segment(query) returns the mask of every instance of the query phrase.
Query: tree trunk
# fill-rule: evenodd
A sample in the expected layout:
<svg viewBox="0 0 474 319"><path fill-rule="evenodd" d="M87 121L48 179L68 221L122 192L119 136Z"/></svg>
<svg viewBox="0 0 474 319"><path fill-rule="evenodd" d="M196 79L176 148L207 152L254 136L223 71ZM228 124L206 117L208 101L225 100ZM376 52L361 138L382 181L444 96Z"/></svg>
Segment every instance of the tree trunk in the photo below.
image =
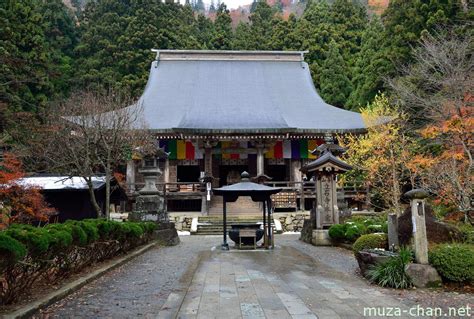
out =
<svg viewBox="0 0 474 319"><path fill-rule="evenodd" d="M393 151L391 148L390 153L390 154L392 165L391 169L392 173L392 203L394 206L395 211L397 216L401 216L400 197L400 188L396 168Z"/></svg>
<svg viewBox="0 0 474 319"><path fill-rule="evenodd" d="M102 211L100 207L97 202L95 195L94 189L91 177L83 177L86 182L87 183L90 196L90 200L93 207L96 212L97 216L97 218L100 218L102 215Z"/></svg>
<svg viewBox="0 0 474 319"><path fill-rule="evenodd" d="M110 162L111 161L107 160L106 167L106 198L105 203L106 201L105 209L105 213L107 221L108 220L110 220L110 205L111 189L110 185L111 179L111 167Z"/></svg>

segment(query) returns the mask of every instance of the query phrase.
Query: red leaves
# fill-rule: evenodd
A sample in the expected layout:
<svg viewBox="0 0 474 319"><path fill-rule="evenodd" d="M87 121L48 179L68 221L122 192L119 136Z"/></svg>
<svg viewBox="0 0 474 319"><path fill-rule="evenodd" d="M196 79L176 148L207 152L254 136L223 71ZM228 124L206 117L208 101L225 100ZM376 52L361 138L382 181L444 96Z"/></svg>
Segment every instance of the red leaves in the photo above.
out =
<svg viewBox="0 0 474 319"><path fill-rule="evenodd" d="M17 159L14 155L8 153L4 155L4 161L0 163L0 230L5 228L10 224L14 222L23 223L31 223L39 221L45 222L48 221L50 215L55 214L55 209L48 206L38 188L26 187L17 184L16 180L24 176L24 173L21 167L21 161Z"/></svg>

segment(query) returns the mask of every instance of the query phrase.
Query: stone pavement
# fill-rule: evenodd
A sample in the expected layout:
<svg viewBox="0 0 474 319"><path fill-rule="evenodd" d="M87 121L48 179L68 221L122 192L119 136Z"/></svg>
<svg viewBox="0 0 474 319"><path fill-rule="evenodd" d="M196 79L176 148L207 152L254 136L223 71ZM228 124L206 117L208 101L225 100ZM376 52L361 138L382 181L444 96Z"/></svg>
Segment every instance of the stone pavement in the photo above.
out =
<svg viewBox="0 0 474 319"><path fill-rule="evenodd" d="M322 263L317 262L307 255L287 246L278 246L272 251L236 251L224 252L216 249L203 260L196 270L189 287L186 291L171 294L157 318L172 318L178 313L178 318L302 318L364 318L364 307L398 307L405 310L407 307L389 295L385 295L356 276L340 272Z"/></svg>
<svg viewBox="0 0 474 319"><path fill-rule="evenodd" d="M114 318L199 318L316 318L363 318L363 307L399 307L403 310L411 306L434 307L462 307L469 304L474 308L473 295L446 291L414 289L403 290L387 289L371 285L357 274L357 263L351 251L335 247L315 247L298 240L299 234L277 235L275 239L277 246L274 251L239 251L221 252L218 248L221 242L221 236L182 236L180 245L172 247L156 247L82 288L75 293L36 314L33 318Z"/></svg>

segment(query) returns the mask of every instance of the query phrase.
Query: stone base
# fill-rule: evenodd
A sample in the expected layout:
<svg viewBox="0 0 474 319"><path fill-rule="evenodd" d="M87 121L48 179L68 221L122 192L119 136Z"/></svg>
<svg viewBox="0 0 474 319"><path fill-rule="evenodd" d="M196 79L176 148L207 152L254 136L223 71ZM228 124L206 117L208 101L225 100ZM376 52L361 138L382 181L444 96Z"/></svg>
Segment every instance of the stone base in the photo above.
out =
<svg viewBox="0 0 474 319"><path fill-rule="evenodd" d="M371 266L375 266L375 265L387 262L391 257L373 253L371 252L364 251L360 251L360 252L355 253L355 257L358 263L360 270L361 274L365 277L367 273L367 271Z"/></svg>
<svg viewBox="0 0 474 319"><path fill-rule="evenodd" d="M431 266L426 264L421 264L413 263L406 266L406 272L411 279L414 286L420 288L425 288L440 287L442 284L442 280L435 268Z"/></svg>
<svg viewBox="0 0 474 319"><path fill-rule="evenodd" d="M312 244L316 246L330 246L333 244L332 243L329 236L328 230L322 229L317 229L312 231Z"/></svg>
<svg viewBox="0 0 474 319"><path fill-rule="evenodd" d="M302 229L301 232L300 240L310 244L312 243L312 231L313 233L312 225L313 227L312 222L310 219L306 219L305 221L304 219L304 224Z"/></svg>
<svg viewBox="0 0 474 319"><path fill-rule="evenodd" d="M160 211L134 211L128 214L128 220L133 221L151 221L167 223L169 222L169 218L167 212L163 211L159 212Z"/></svg>

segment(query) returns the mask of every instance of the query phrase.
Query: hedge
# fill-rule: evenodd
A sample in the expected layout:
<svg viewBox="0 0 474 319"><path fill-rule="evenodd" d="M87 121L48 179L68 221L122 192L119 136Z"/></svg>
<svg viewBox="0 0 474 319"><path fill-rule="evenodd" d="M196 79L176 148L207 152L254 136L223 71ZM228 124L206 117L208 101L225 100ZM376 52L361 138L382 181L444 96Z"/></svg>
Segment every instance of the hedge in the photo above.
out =
<svg viewBox="0 0 474 319"><path fill-rule="evenodd" d="M431 264L445 280L455 282L465 282L470 283L474 282L474 245L468 244L453 243L451 244L440 244L429 252L429 260Z"/></svg>
<svg viewBox="0 0 474 319"><path fill-rule="evenodd" d="M147 242L153 238L156 227L155 222L118 222L101 219L91 219L80 221L68 221L62 224L51 224L44 227L34 227L30 225L14 224L7 229L0 232L0 253L2 257L0 261L0 305L10 304L16 301L19 297L30 289L32 285L42 280L51 283L67 277L89 265L114 257Z"/></svg>

